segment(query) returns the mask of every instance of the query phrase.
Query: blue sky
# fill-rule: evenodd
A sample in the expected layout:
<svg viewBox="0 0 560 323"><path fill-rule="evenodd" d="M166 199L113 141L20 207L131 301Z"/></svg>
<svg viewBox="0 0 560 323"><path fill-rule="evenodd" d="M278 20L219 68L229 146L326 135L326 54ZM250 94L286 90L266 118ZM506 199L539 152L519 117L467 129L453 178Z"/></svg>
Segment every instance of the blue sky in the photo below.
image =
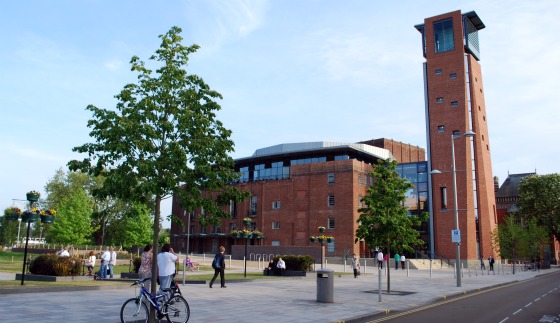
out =
<svg viewBox="0 0 560 323"><path fill-rule="evenodd" d="M486 26L479 34L493 170L501 184L508 174L536 171L540 174L557 173L559 153L560 83L557 75L560 70L560 4L557 0L525 1L333 1L296 0L256 1L231 0L199 1L37 1L4 1L0 6L0 107L3 121L0 130L0 202L7 207L33 189L43 192L46 182L71 159L81 158L70 149L91 141L86 124L91 115L85 108L89 104L108 109L115 108L115 96L125 84L137 80L128 64L134 54L146 61L159 46L159 36L175 25L183 28L184 45L197 44L202 48L190 57L189 72L200 75L213 89L224 95L218 117L233 132L232 139L237 143L234 158L250 156L256 149L282 143L314 141L354 142L383 137L426 147L422 67L421 36L413 26L423 22L424 18L455 10L476 11ZM168 202L162 213L171 213Z"/></svg>

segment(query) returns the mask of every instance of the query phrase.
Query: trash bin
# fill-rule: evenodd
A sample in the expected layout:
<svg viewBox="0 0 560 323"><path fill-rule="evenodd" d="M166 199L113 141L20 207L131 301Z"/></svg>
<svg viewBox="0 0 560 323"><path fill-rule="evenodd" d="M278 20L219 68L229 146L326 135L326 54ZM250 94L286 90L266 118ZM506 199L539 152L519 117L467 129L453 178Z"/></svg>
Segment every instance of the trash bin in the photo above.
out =
<svg viewBox="0 0 560 323"><path fill-rule="evenodd" d="M317 302L329 303L333 303L334 270L330 269L321 269L317 271Z"/></svg>

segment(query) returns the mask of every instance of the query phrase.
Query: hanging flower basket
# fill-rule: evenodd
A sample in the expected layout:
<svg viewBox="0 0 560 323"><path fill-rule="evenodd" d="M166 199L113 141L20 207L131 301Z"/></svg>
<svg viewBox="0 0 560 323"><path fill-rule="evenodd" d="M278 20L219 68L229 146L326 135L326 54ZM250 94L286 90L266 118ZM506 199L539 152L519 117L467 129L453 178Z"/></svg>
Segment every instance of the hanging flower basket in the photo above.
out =
<svg viewBox="0 0 560 323"><path fill-rule="evenodd" d="M12 213L4 216L8 220L13 221L18 220L19 216L19 214L17 213Z"/></svg>
<svg viewBox="0 0 560 323"><path fill-rule="evenodd" d="M54 216L52 215L42 215L40 216L41 220L41 223L44 223L49 224L54 222Z"/></svg>
<svg viewBox="0 0 560 323"><path fill-rule="evenodd" d="M319 238L317 239L319 243L323 243L325 239L321 238Z"/></svg>
<svg viewBox="0 0 560 323"><path fill-rule="evenodd" d="M317 237L313 236L312 236L310 237L309 238L310 242L314 243L317 242Z"/></svg>
<svg viewBox="0 0 560 323"><path fill-rule="evenodd" d="M321 227L318 227L319 232L322 233L326 231L324 230L326 230L324 226L319 226Z"/></svg>
<svg viewBox="0 0 560 323"><path fill-rule="evenodd" d="M252 219L250 218L244 218L243 221L244 225L248 226L251 225L252 221Z"/></svg>
<svg viewBox="0 0 560 323"><path fill-rule="evenodd" d="M327 237L327 239L326 239L328 243L330 243L334 241L334 237L330 236L332 237Z"/></svg>
<svg viewBox="0 0 560 323"><path fill-rule="evenodd" d="M35 202L38 201L39 197L40 197L40 193L36 191L31 191L26 194L27 200L31 202Z"/></svg>
<svg viewBox="0 0 560 323"><path fill-rule="evenodd" d="M28 212L24 212L23 214L22 212L22 221L25 222L34 222L38 220L39 218L39 214L35 213Z"/></svg>

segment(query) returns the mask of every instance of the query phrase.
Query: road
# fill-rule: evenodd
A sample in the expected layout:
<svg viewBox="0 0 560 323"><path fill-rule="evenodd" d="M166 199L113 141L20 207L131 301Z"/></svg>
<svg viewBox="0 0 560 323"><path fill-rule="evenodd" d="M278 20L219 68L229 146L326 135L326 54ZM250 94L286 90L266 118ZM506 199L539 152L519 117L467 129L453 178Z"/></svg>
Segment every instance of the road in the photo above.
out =
<svg viewBox="0 0 560 323"><path fill-rule="evenodd" d="M557 272L537 277L532 279L461 296L439 302L413 310L386 317L378 321L388 321L392 323L401 322L482 322L486 323L493 322L499 323L534 322L560 322L560 273Z"/></svg>

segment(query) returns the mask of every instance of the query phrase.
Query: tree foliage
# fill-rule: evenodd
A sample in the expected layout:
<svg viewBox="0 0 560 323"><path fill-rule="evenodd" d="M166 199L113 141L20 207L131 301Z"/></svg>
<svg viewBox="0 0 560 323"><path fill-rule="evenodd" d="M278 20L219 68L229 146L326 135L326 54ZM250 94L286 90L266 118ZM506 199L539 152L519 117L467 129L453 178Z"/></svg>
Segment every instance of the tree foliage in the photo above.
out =
<svg viewBox="0 0 560 323"><path fill-rule="evenodd" d="M516 259L529 260L534 258L539 254L539 250L548 240L548 234L546 230L543 226L538 225L536 217L525 221L523 217L518 214L511 214L506 218L504 223L498 226L492 233L492 237L493 245L502 258L518 260Z"/></svg>
<svg viewBox="0 0 560 323"><path fill-rule="evenodd" d="M147 205L137 203L127 207L121 215L112 221L106 232L108 238L106 244L111 245L119 245L128 247L134 245L145 245L152 242L153 236L153 220Z"/></svg>
<svg viewBox="0 0 560 323"><path fill-rule="evenodd" d="M560 241L560 174L549 174L547 175L534 175L526 177L521 181L519 188L519 198L518 205L520 213L525 217L530 218L537 218L538 224L545 227L548 231L550 235L554 235Z"/></svg>
<svg viewBox="0 0 560 323"><path fill-rule="evenodd" d="M56 218L50 229L49 238L52 242L64 244L90 244L92 241L92 233L99 228L91 226L91 216L93 208L91 200L83 189L77 189L68 196L63 199L60 203Z"/></svg>
<svg viewBox="0 0 560 323"><path fill-rule="evenodd" d="M5 245L3 246L9 245L13 245L17 239L18 225L18 221L10 220L5 219L7 214L8 216L11 212L11 208L6 208L2 217L0 220L0 244Z"/></svg>
<svg viewBox="0 0 560 323"><path fill-rule="evenodd" d="M425 216L409 216L407 209L404 205L405 193L414 186L407 180L400 178L396 170L398 162L379 160L378 164L374 166L371 175L374 180L373 185L368 190L363 199L365 206L359 209L360 215L358 221L359 225L356 234L356 242L362 238L368 246L385 248L386 253L390 256L391 249L395 249L399 252L406 251L414 252L413 246L420 246L425 242L420 239L420 235L416 228L425 220ZM388 275L388 290L390 293L390 275Z"/></svg>
<svg viewBox="0 0 560 323"><path fill-rule="evenodd" d="M197 44L187 47L181 44L181 28L173 27L165 34L160 36L161 42L160 48L149 58L152 64L160 66L154 72L137 56L131 58L131 70L139 75L137 83L127 84L116 97L118 101L116 109L108 110L89 105L86 109L93 113L93 119L88 120L88 127L92 129L90 135L95 141L72 149L88 156L81 161L74 160L69 163L70 169L83 171L96 176L101 175L105 177L104 186L94 192L97 197L111 196L130 201L143 202L147 197L154 196L154 237L153 242L154 260L157 256L161 200L171 195L178 197L180 205L188 211L203 207L207 215L207 224L217 224L221 218L230 216L221 208L232 200L239 201L247 197L249 193L241 192L228 184L238 179L240 175L233 170L234 163L229 154L233 152L234 144L230 139L231 133L216 117L216 113L222 107L215 101L222 98L221 94L213 90L199 76L187 73L188 56L198 50ZM157 271L157 262L153 261L152 273ZM155 291L156 285L153 279L151 288Z"/></svg>

